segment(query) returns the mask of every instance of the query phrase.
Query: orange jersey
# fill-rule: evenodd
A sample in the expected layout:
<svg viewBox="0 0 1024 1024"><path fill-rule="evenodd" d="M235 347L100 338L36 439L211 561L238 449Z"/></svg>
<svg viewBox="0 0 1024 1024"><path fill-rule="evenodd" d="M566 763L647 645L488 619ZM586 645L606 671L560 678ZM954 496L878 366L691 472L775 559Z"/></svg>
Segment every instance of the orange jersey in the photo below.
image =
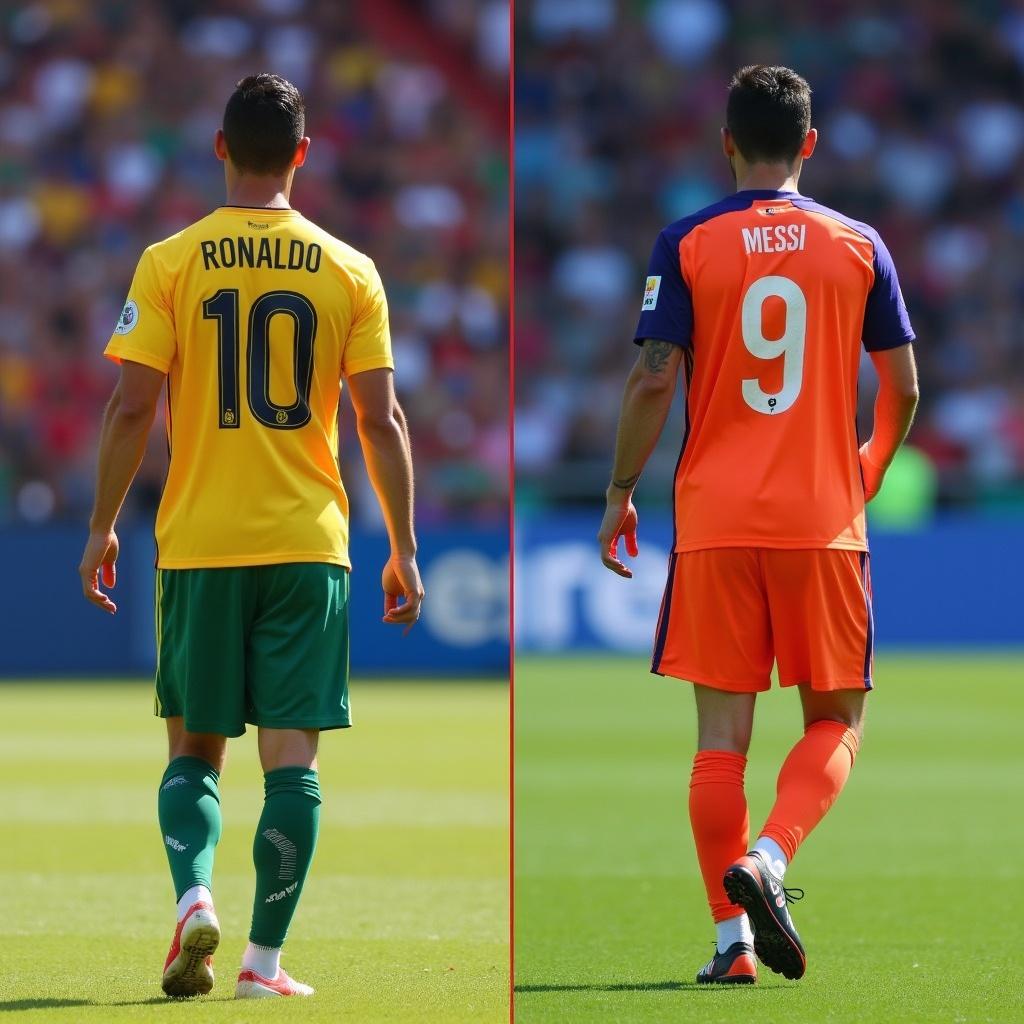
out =
<svg viewBox="0 0 1024 1024"><path fill-rule="evenodd" d="M687 428L674 482L675 552L727 547L866 549L863 481L860 472L856 418L858 373L862 343L869 352L912 342L914 336L890 255L875 230L791 192L748 189L667 227L658 238L651 261L636 340L659 339L681 345L685 351Z"/></svg>

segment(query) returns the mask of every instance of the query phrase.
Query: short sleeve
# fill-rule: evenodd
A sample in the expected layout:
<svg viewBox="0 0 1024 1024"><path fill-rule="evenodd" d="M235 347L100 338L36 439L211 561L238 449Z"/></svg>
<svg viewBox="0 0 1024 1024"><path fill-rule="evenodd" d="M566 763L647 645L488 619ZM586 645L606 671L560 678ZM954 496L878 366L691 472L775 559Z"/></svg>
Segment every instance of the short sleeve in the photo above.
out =
<svg viewBox="0 0 1024 1024"><path fill-rule="evenodd" d="M371 264L361 304L356 305L359 311L353 321L342 355L342 374L347 377L365 371L381 368L393 368L388 308L382 281L375 267Z"/></svg>
<svg viewBox="0 0 1024 1024"><path fill-rule="evenodd" d="M127 359L167 373L176 352L176 335L166 273L161 273L151 248L144 252L139 262L125 304L103 355L117 363Z"/></svg>
<svg viewBox="0 0 1024 1024"><path fill-rule="evenodd" d="M693 316L692 297L688 286L683 279L677 246L662 232L655 243L649 263L640 317L634 339L635 343L642 344L645 339L663 340L689 348L692 342Z"/></svg>
<svg viewBox="0 0 1024 1024"><path fill-rule="evenodd" d="M876 236L873 266L875 279L866 301L863 331L862 335L864 347L868 352L896 348L913 341L915 337L891 255L882 240Z"/></svg>

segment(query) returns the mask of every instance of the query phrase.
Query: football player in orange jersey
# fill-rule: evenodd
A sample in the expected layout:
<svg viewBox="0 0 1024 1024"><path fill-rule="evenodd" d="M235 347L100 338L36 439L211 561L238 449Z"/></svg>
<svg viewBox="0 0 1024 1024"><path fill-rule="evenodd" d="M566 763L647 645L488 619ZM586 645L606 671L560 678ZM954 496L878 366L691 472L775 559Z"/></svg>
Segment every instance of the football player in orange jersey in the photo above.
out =
<svg viewBox="0 0 1024 1024"><path fill-rule="evenodd" d="M717 932L716 953L696 977L699 983L754 983L757 959L790 979L803 976L807 958L786 904L801 892L783 887L784 874L800 843L828 811L849 777L862 735L865 698L872 685L873 625L865 510L911 425L918 398L912 330L890 254L875 231L798 193L799 172L816 147L807 81L790 69L757 65L739 70L731 83L722 142L738 188L734 194L665 228L654 243L635 341L643 347L625 386L606 512L598 535L603 563L624 578L632 575L617 553L621 537L630 556L637 555L637 517L631 494L663 428L679 378L686 389L686 428L674 482L674 535L666 588L656 633L652 671L695 683L699 741L691 778L689 808L698 858ZM768 689L774 663L782 686L799 687L805 731L781 767L775 804L751 848L743 779L757 693ZM862 345L880 377L872 436L861 446L856 429L857 385Z"/></svg>

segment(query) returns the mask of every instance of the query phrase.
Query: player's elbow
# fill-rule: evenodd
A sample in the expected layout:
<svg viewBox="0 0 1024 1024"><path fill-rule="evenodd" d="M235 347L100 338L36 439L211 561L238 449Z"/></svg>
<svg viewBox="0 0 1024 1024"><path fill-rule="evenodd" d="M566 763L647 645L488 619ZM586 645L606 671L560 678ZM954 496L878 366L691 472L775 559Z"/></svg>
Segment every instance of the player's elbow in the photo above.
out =
<svg viewBox="0 0 1024 1024"><path fill-rule="evenodd" d="M359 410L357 418L358 430L363 437L377 438L386 438L401 431L400 424L393 408Z"/></svg>
<svg viewBox="0 0 1024 1024"><path fill-rule="evenodd" d="M916 407L920 399L920 392L918 383L916 379L908 382L901 388L900 395L911 406Z"/></svg>
<svg viewBox="0 0 1024 1024"><path fill-rule="evenodd" d="M155 413L155 404L144 397L131 395L119 390L113 396L110 407L110 415L113 422L118 428L127 431L142 429L148 429L152 423Z"/></svg>
<svg viewBox="0 0 1024 1024"><path fill-rule="evenodd" d="M883 350L872 355L879 382L879 392L903 405L916 405L919 398L918 376L912 348L909 345L890 350Z"/></svg>
<svg viewBox="0 0 1024 1024"><path fill-rule="evenodd" d="M629 382L629 390L632 397L645 403L670 403L674 394L675 384L675 377L668 374L652 373L640 368L635 371Z"/></svg>
<svg viewBox="0 0 1024 1024"><path fill-rule="evenodd" d="M880 382L880 390L884 390L894 402L902 407L916 408L920 398L919 386L916 377L909 376L907 377L894 377Z"/></svg>

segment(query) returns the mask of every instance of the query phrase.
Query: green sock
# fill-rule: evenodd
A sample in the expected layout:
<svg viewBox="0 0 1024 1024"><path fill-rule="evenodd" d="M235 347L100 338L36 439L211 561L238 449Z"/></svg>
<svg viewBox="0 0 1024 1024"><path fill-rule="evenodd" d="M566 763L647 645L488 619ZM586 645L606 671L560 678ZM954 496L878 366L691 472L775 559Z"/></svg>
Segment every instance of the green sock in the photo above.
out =
<svg viewBox="0 0 1024 1024"><path fill-rule="evenodd" d="M317 839L321 798L317 771L302 767L286 767L265 773L265 803L254 841L253 856L256 872L256 885L250 943L276 948L282 946L297 905L313 856Z"/></svg>
<svg viewBox="0 0 1024 1024"><path fill-rule="evenodd" d="M218 785L219 773L206 761L195 757L177 757L169 763L162 779L158 797L158 818L178 900L192 886L203 885L212 890L212 872L215 848L220 838L222 827Z"/></svg>

